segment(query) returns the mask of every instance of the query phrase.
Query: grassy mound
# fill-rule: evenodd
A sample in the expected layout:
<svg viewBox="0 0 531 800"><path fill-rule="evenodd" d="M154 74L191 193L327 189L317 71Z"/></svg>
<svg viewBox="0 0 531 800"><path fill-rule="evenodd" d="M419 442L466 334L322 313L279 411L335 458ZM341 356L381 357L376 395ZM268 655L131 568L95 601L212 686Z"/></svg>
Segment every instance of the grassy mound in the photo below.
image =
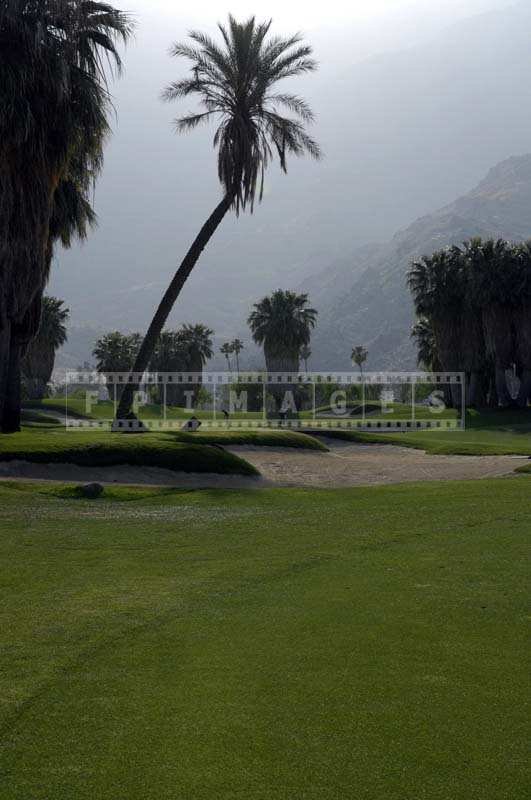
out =
<svg viewBox="0 0 531 800"><path fill-rule="evenodd" d="M390 444L421 449L433 454L448 455L531 455L531 409L518 411L467 412L465 431L443 431L435 429L400 433L382 433L376 434L342 430L328 431L311 431L314 436L319 435L362 443Z"/></svg>
<svg viewBox="0 0 531 800"><path fill-rule="evenodd" d="M0 461L22 460L37 463L71 463L81 466L100 467L121 465L159 467L175 471L242 475L253 476L258 474L257 470L243 459L212 445L183 442L171 433L141 434L115 434L97 431L68 431L61 428L44 431L28 430L18 434L0 437Z"/></svg>
<svg viewBox="0 0 531 800"><path fill-rule="evenodd" d="M10 567L2 571L0 704L2 799L51 798L58 800L157 800L188 797L195 800L370 799L491 800L526 797L528 662L526 633L528 598L527 536L531 525L529 482L522 479L325 491L293 490L178 492L172 490L108 488L97 502L72 498L72 489L0 485L0 562Z"/></svg>
<svg viewBox="0 0 531 800"><path fill-rule="evenodd" d="M313 436L294 431L280 430L264 430L239 431L235 430L221 431L199 431L192 433L178 432L174 434L178 441L187 442L201 442L225 446L240 445L262 447L267 446L280 448L284 447L311 450L327 451L329 449L324 444Z"/></svg>

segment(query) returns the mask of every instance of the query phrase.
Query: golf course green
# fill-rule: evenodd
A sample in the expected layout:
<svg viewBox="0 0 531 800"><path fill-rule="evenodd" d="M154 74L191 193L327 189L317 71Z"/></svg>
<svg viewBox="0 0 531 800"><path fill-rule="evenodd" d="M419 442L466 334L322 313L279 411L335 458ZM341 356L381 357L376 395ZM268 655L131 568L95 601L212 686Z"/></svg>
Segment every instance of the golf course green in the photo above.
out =
<svg viewBox="0 0 531 800"><path fill-rule="evenodd" d="M365 800L522 800L526 797L527 711L529 655L526 640L531 486L528 475L503 480L426 484L346 490L176 491L168 489L107 489L99 501L77 500L75 488L11 483L0 484L0 548L2 571L0 708L2 800L162 800L251 798L261 800L361 798Z"/></svg>

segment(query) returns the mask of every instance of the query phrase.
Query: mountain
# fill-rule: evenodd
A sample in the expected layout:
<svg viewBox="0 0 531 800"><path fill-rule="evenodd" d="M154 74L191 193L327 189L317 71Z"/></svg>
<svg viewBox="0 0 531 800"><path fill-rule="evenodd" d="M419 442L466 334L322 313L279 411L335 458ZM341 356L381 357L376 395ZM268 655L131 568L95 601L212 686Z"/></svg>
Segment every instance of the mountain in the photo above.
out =
<svg viewBox="0 0 531 800"><path fill-rule="evenodd" d="M287 177L275 169L269 172L264 200L253 215L229 216L207 249L177 304L170 323L203 321L223 339L247 333L245 321L252 303L274 288L293 288L331 263L339 264L358 246L372 241L383 242L411 220L452 201L480 179L489 167L514 153L527 151L531 142L530 78L531 74L531 2L527 1L466 19L408 48L397 36L394 51L368 57L351 30L332 32L327 50L317 43L317 58L323 63L319 72L287 87L306 97L318 116L312 134L321 142L326 157L320 163L292 160ZM184 66L166 56L168 43L186 33L153 20L139 27L135 43L127 50L125 79L116 86L117 126L106 153L105 171L97 187L96 204L100 226L84 245L60 254L53 271L50 293L65 299L72 312L72 325L144 330L181 257L220 197L210 127L177 138L171 124L172 116L192 109L185 104L169 107L159 101L161 87L183 74ZM341 40L341 59L333 53L335 41Z"/></svg>
<svg viewBox="0 0 531 800"><path fill-rule="evenodd" d="M349 259L344 259L304 282L302 288L310 294L313 304L319 308L319 324L312 341L313 365L323 369L346 368L350 362L350 345L364 344L369 350L369 368L378 369L415 368L415 351L409 335L415 314L405 279L412 259L449 245L458 244L475 236L522 240L531 238L531 155L508 158L493 168L475 189L434 213L423 217L395 235L389 243L355 250Z"/></svg>

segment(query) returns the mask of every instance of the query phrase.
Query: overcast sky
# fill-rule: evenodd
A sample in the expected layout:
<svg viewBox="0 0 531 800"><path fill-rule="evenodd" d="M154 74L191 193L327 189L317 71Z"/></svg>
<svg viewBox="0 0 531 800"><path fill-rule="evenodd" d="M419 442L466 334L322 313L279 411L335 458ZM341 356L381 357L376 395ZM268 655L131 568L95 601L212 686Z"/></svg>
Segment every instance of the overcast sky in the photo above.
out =
<svg viewBox="0 0 531 800"><path fill-rule="evenodd" d="M273 17L278 21L305 27L321 24L327 25L346 20L367 20L396 14L406 10L417 9L419 13L436 16L445 15L452 17L466 16L486 9L499 7L507 4L506 0L332 0L326 4L308 0L255 0L254 4L246 0L198 0L188 7L179 0L130 0L128 7L141 13L161 11L181 17L191 14L198 19L210 20L214 17L224 18L230 10L235 16L248 16L254 12L257 16Z"/></svg>

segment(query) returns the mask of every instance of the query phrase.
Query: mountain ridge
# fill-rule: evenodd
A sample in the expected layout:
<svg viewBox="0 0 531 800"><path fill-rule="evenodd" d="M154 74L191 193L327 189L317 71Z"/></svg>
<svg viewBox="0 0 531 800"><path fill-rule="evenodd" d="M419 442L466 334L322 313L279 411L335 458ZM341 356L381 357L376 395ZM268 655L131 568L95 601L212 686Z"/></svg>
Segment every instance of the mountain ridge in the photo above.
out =
<svg viewBox="0 0 531 800"><path fill-rule="evenodd" d="M469 192L434 213L425 215L397 232L387 244L374 246L372 254L367 255L367 247L354 251L351 258L336 265L335 283L339 291L329 291L328 269L303 282L301 288L310 294L313 303L318 296L320 305L320 318L312 343L315 364L320 368L346 368L350 361L350 345L364 344L369 350L369 369L403 369L415 367L416 355L409 333L414 320L413 306L407 287L407 270L412 260L449 245L460 244L475 236L501 238L517 241L531 238L531 154L509 157L491 168L485 177Z"/></svg>

